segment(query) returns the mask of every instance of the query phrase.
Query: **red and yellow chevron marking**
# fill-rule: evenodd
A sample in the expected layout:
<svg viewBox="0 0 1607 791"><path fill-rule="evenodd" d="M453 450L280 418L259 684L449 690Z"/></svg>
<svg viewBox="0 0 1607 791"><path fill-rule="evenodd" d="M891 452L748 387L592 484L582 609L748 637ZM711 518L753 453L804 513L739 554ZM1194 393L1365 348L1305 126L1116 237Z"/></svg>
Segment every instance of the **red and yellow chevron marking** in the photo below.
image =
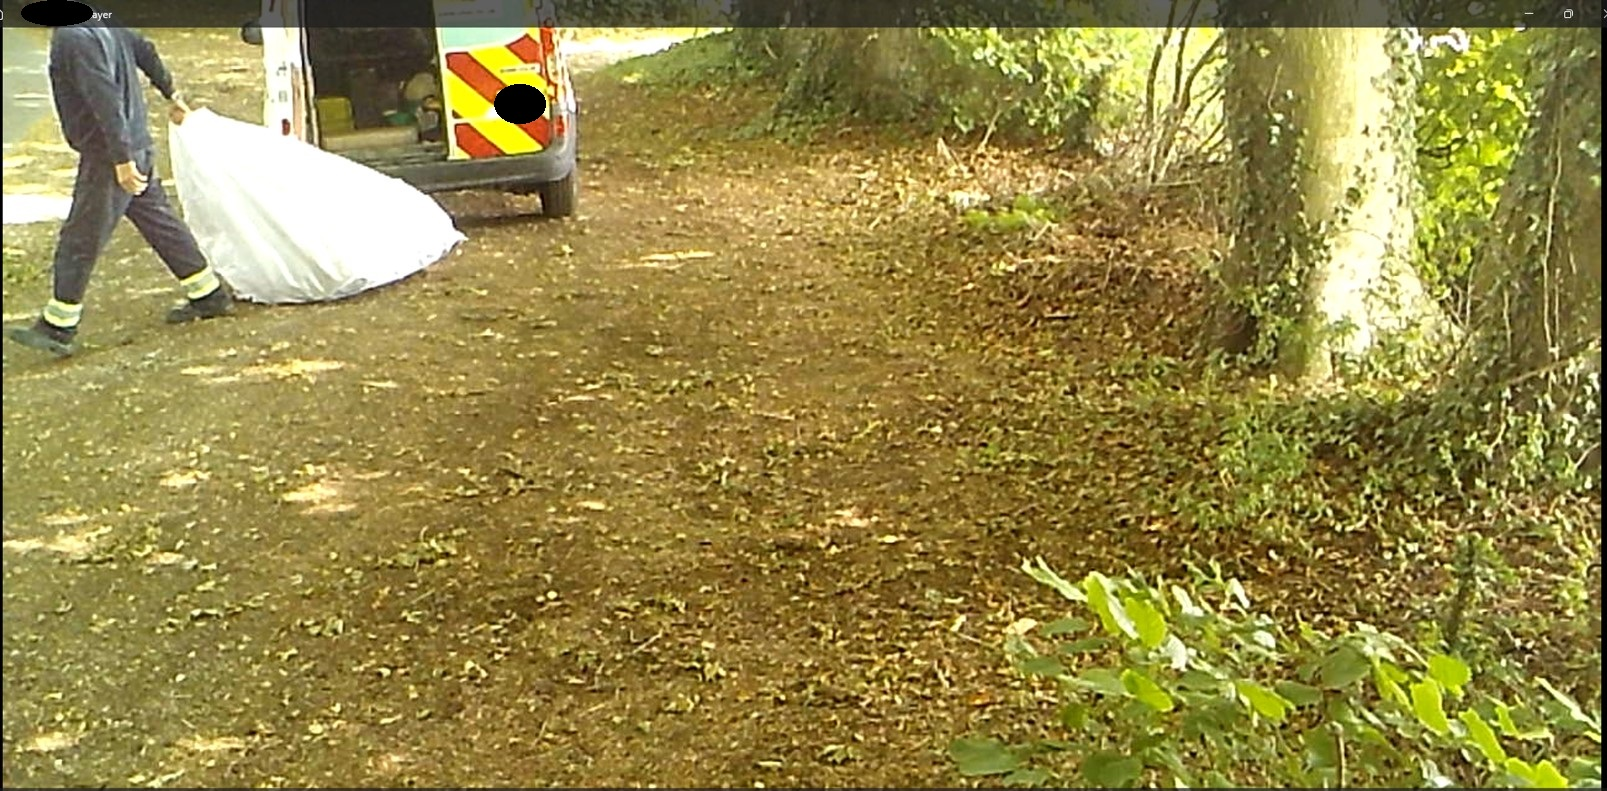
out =
<svg viewBox="0 0 1607 791"><path fill-rule="evenodd" d="M509 44L445 54L445 91L452 118L454 155L478 158L534 153L543 150L552 140L551 124L546 116L517 126L496 115L494 104L497 93L509 84L526 84L537 88L547 95L550 107L556 98L542 64L542 46L527 33Z"/></svg>

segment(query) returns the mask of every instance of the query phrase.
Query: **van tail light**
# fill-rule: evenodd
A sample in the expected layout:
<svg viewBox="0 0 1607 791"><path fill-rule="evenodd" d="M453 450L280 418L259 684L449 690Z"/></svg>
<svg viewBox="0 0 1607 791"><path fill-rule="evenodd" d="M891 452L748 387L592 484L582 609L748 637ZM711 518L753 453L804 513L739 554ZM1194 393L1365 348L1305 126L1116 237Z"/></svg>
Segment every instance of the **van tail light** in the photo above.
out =
<svg viewBox="0 0 1607 791"><path fill-rule="evenodd" d="M550 85L553 85L553 99L558 108L554 108L553 116L558 117L564 104L565 97L564 93L565 87L561 80L562 76L559 71L559 60L557 48L557 38L554 27L543 27L540 31L540 36L543 54L543 69Z"/></svg>

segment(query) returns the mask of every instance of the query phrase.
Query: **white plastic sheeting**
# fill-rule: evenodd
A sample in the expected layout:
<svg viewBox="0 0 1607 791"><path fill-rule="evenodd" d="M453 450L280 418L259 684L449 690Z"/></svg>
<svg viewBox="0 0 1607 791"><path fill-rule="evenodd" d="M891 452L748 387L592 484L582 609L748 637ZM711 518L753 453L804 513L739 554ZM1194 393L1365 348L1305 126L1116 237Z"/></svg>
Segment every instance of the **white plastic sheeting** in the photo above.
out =
<svg viewBox="0 0 1607 791"><path fill-rule="evenodd" d="M400 180L272 130L199 109L189 113L182 125L170 125L170 149L177 191L188 222L209 262L241 298L264 303L305 303L341 299L405 278L441 259L466 238L436 201Z"/></svg>

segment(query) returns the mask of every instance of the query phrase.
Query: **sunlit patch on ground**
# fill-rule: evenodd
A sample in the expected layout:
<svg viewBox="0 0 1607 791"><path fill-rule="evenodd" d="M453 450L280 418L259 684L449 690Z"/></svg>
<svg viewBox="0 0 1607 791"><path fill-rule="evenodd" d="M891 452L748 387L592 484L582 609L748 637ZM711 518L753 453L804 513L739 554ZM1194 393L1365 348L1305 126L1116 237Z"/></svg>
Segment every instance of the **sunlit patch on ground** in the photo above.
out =
<svg viewBox="0 0 1607 791"><path fill-rule="evenodd" d="M211 478L211 473L200 470L175 470L166 474L159 482L163 487L172 488L187 488L195 486Z"/></svg>
<svg viewBox="0 0 1607 791"><path fill-rule="evenodd" d="M848 508L836 511L831 518L827 520L828 525L841 527L864 528L880 520L877 517L866 518L859 513L857 508Z"/></svg>
<svg viewBox="0 0 1607 791"><path fill-rule="evenodd" d="M202 753L216 753L241 751L247 748L247 742L242 738L229 736L209 737L194 736L179 740L177 744L180 748L191 752Z"/></svg>
<svg viewBox="0 0 1607 791"><path fill-rule="evenodd" d="M62 528L81 524L89 520L89 516L75 511L62 511L42 517L41 523L48 527Z"/></svg>
<svg viewBox="0 0 1607 791"><path fill-rule="evenodd" d="M69 560L82 560L91 556L102 538L111 532L112 527L102 526L59 535L49 539L30 538L8 539L4 541L4 548L24 555L42 551L60 555Z"/></svg>
<svg viewBox="0 0 1607 791"><path fill-rule="evenodd" d="M64 731L52 731L34 736L23 743L22 748L23 752L38 753L54 753L69 749L77 745L82 738L82 733L71 733Z"/></svg>
<svg viewBox="0 0 1607 791"><path fill-rule="evenodd" d="M283 379L308 376L343 369L345 364L337 361L293 359L279 363L254 365L245 369L242 373L247 376Z"/></svg>
<svg viewBox="0 0 1607 791"><path fill-rule="evenodd" d="M180 567L192 568L200 564L195 559L177 552L165 551L156 552L145 558L146 565L153 568Z"/></svg>
<svg viewBox="0 0 1607 791"><path fill-rule="evenodd" d="M368 763L371 769L377 773L389 775L401 773L412 760L408 755L392 752L375 756L369 759Z"/></svg>
<svg viewBox="0 0 1607 791"><path fill-rule="evenodd" d="M180 371L181 375L196 377L205 379L208 384L227 384L240 381L242 377L237 374L225 374L225 367L214 365L205 365L203 366L193 366L185 368Z"/></svg>
<svg viewBox="0 0 1607 791"><path fill-rule="evenodd" d="M313 378L318 374L339 370L346 366L343 362L328 360L293 359L277 363L252 365L242 369L237 373L228 373L227 367L216 365L191 366L181 370L180 374L204 379L209 384L226 384L249 380L263 380L267 379L282 380L294 378Z"/></svg>
<svg viewBox="0 0 1607 791"><path fill-rule="evenodd" d="M301 514L313 516L347 513L356 509L356 504L350 500L349 493L350 486L341 475L330 473L323 467L309 467L303 472L321 477L281 495L282 502L303 506ZM367 479L360 475L355 477L360 480ZM369 474L368 478L377 477Z"/></svg>

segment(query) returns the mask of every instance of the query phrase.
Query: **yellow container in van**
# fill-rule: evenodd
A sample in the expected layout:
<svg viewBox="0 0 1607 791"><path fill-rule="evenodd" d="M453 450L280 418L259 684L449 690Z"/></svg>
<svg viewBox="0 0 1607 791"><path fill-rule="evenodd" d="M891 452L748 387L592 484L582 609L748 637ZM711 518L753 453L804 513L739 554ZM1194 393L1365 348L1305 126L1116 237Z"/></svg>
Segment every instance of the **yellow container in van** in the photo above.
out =
<svg viewBox="0 0 1607 791"><path fill-rule="evenodd" d="M321 131L325 134L341 134L355 131L352 103L348 97L319 97L315 102Z"/></svg>

